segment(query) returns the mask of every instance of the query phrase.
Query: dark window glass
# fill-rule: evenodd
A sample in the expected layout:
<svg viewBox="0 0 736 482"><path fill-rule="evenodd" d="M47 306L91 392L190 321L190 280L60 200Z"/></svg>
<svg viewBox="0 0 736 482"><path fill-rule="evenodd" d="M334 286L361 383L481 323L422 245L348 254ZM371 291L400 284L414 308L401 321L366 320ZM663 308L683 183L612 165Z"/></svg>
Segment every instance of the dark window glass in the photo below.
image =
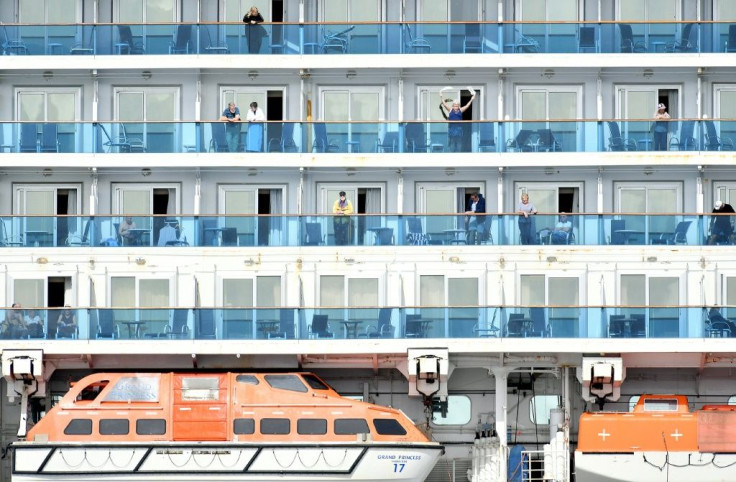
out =
<svg viewBox="0 0 736 482"><path fill-rule="evenodd" d="M255 430L255 423L254 419L250 418L238 418L234 420L234 424L233 428L235 434L254 434Z"/></svg>
<svg viewBox="0 0 736 482"><path fill-rule="evenodd" d="M237 375L236 377L236 381L240 383L242 383L254 385L258 385L259 381L255 376L251 375Z"/></svg>
<svg viewBox="0 0 736 482"><path fill-rule="evenodd" d="M288 419L267 418L261 420L260 425L260 430L261 434L265 434L284 435L290 433L290 420Z"/></svg>
<svg viewBox="0 0 736 482"><path fill-rule="evenodd" d="M136 434L141 435L164 435L166 432L166 421L163 419L140 419L136 421Z"/></svg>
<svg viewBox="0 0 736 482"><path fill-rule="evenodd" d="M265 379L270 386L274 388L298 392L307 392L308 390L299 377L295 375L266 375Z"/></svg>
<svg viewBox="0 0 736 482"><path fill-rule="evenodd" d="M299 419L297 422L297 430L298 434L307 435L322 435L326 434L327 430L327 421L324 419Z"/></svg>
<svg viewBox="0 0 736 482"><path fill-rule="evenodd" d="M335 419L334 432L337 435L350 435L362 433L370 433L370 431L366 420L362 419Z"/></svg>
<svg viewBox="0 0 736 482"><path fill-rule="evenodd" d="M64 434L69 435L92 435L92 419L72 419L69 423L64 430Z"/></svg>
<svg viewBox="0 0 736 482"><path fill-rule="evenodd" d="M311 388L317 390L328 390L329 388L324 382L312 374L304 374L303 377L304 379Z"/></svg>
<svg viewBox="0 0 736 482"><path fill-rule="evenodd" d="M392 419L375 419L373 423L377 433L381 435L406 435L406 431L402 425L396 420Z"/></svg>
<svg viewBox="0 0 736 482"><path fill-rule="evenodd" d="M125 419L102 419L99 423L99 433L102 435L125 435L129 433L129 420Z"/></svg>

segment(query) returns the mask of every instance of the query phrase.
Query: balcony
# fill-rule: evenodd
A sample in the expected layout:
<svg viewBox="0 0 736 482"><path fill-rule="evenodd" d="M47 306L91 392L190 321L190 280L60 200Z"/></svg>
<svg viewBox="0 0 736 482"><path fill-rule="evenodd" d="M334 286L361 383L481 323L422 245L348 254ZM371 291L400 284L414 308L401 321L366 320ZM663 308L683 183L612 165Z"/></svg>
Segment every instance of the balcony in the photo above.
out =
<svg viewBox="0 0 736 482"><path fill-rule="evenodd" d="M721 316L716 321L709 307L697 306L549 306L473 306L417 307L395 306L389 307L331 308L255 307L101 308L72 308L65 312L61 309L4 309L2 339L8 340L146 340L157 343L164 340L314 340L329 341L349 339L381 340L394 339L525 339L570 338L576 339L725 338L736 336L736 325L725 316L736 315L736 307L720 307ZM26 317L22 323L16 320L22 315Z"/></svg>
<svg viewBox="0 0 736 482"><path fill-rule="evenodd" d="M125 217L119 215L73 216L0 216L0 248L77 247L104 249L124 247L137 249L147 247L161 248L216 247L226 248L249 247L306 247L315 248L337 246L376 247L403 246L420 247L443 246L508 246L521 244L517 214L487 214L478 216L474 223L465 214L401 214L335 216L331 214L281 215L205 215L201 216L130 214L134 228L121 232L120 225ZM552 249L562 249L570 245L603 246L715 246L731 246L736 243L733 233L734 216L701 214L649 214L615 213L599 214L567 213L568 230L555 230L559 220L557 213L541 213L531 217L531 237L534 245L547 245Z"/></svg>
<svg viewBox="0 0 736 482"><path fill-rule="evenodd" d="M721 22L685 22L668 23L618 22L506 23L479 22L473 23L446 22L428 23L407 22L367 23L273 23L247 27L241 23L179 24L81 24L47 25L5 24L0 31L4 36L2 50L4 55L120 55L222 55L245 54L280 55L408 54L502 54L639 53L720 53L736 51L736 24Z"/></svg>
<svg viewBox="0 0 736 482"><path fill-rule="evenodd" d="M438 154L448 153L448 122L267 122L252 126L245 122L234 126L223 122L4 122L0 123L0 153L39 154L75 153L104 154L184 153L242 154L273 153L282 156L289 153L313 154L392 154L403 153ZM521 153L525 155L536 155L542 153L600 152L628 153L646 156L650 150L691 153L733 151L736 137L736 119L683 119L663 121L668 131L664 145L655 145L654 121L649 119L613 120L461 121L453 124L462 126L463 141L458 143L457 153ZM236 140L228 144L229 136Z"/></svg>

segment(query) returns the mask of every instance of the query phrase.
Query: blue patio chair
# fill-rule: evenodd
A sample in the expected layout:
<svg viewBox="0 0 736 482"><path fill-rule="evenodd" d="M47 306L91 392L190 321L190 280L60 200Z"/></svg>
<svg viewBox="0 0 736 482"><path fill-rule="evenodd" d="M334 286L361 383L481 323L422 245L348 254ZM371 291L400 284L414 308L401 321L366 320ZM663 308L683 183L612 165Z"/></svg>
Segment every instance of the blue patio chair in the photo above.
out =
<svg viewBox="0 0 736 482"><path fill-rule="evenodd" d="M210 151L217 152L229 152L226 136L226 127L224 122L215 122L211 124L212 137L210 144Z"/></svg>
<svg viewBox="0 0 736 482"><path fill-rule="evenodd" d="M2 30L2 36L3 34L2 42L0 42L0 46L2 49L2 53L6 55L28 55L29 51L27 45L19 38L10 37L7 27L3 25Z"/></svg>
<svg viewBox="0 0 736 482"><path fill-rule="evenodd" d="M479 135L478 150L480 152L496 152L496 143L494 131L495 131L493 122L482 122L478 124Z"/></svg>
<svg viewBox="0 0 736 482"><path fill-rule="evenodd" d="M598 51L598 45L596 37L596 31L595 27L591 26L581 26L578 30L578 51L579 53L583 52L587 50L592 50L592 52L597 53Z"/></svg>
<svg viewBox="0 0 736 482"><path fill-rule="evenodd" d="M677 224L674 232L670 233L662 233L659 237L651 239L651 244L678 245L687 245L687 233L691 224L691 221L682 221Z"/></svg>
<svg viewBox="0 0 736 482"><path fill-rule="evenodd" d="M95 52L95 47L96 25L88 26L90 25L81 25L81 31L78 40L70 49L70 55L93 55Z"/></svg>
<svg viewBox="0 0 736 482"><path fill-rule="evenodd" d="M326 125L323 123L313 123L314 133L313 151L324 153L329 152L338 152L339 146L327 137Z"/></svg>
<svg viewBox="0 0 736 482"><path fill-rule="evenodd" d="M705 135L706 143L706 150L713 151L734 151L734 142L729 138L718 136L714 122L709 120L704 122L706 131Z"/></svg>
<svg viewBox="0 0 736 482"><path fill-rule="evenodd" d="M169 54L173 54L182 53L186 54L190 53L190 45L192 26L191 24L183 24L177 26L173 39L169 45Z"/></svg>
<svg viewBox="0 0 736 482"><path fill-rule="evenodd" d="M112 309L97 309L98 320L98 324L96 336L97 339L105 338L110 339L116 339L120 337L118 327L115 322L114 317L114 313Z"/></svg>
<svg viewBox="0 0 736 482"><path fill-rule="evenodd" d="M689 52L695 50L695 46L690 40L691 34L695 25L694 23L688 23L683 27L680 38L666 44L664 49L668 52Z"/></svg>
<svg viewBox="0 0 736 482"><path fill-rule="evenodd" d="M405 135L407 146L407 152L427 152L431 149L431 145L427 140L424 123L415 122L411 123L407 123L405 129Z"/></svg>
<svg viewBox="0 0 736 482"><path fill-rule="evenodd" d="M289 122L282 124L281 134L280 138L270 138L268 144L268 152L298 152L298 147L293 138L294 127L294 123Z"/></svg>
<svg viewBox="0 0 736 482"><path fill-rule="evenodd" d="M694 136L695 121L691 120L681 122L680 133L679 137L673 135L670 140L669 145L669 149L672 150L686 151L697 150L697 142Z"/></svg>
<svg viewBox="0 0 736 482"><path fill-rule="evenodd" d="M207 44L204 48L205 53L216 54L227 54L230 52L229 48L225 42L219 40L219 28L218 33L214 38L213 42L213 37L210 31L210 25L200 25L200 32L204 31L205 37Z"/></svg>
<svg viewBox="0 0 736 482"><path fill-rule="evenodd" d="M308 330L310 337L315 338L334 338L334 334L330 330L328 319L328 315L314 314L312 319L312 323L308 326Z"/></svg>
<svg viewBox="0 0 736 482"><path fill-rule="evenodd" d="M39 147L38 144L38 132L36 123L22 123L21 127L19 148L19 152L38 152Z"/></svg>
<svg viewBox="0 0 736 482"><path fill-rule="evenodd" d="M388 152L393 153L398 152L398 132L390 131L385 133L383 139L376 139L376 152Z"/></svg>
<svg viewBox="0 0 736 482"><path fill-rule="evenodd" d="M42 133L40 147L40 152L59 152L58 127L56 123L45 123L42 127Z"/></svg>
<svg viewBox="0 0 736 482"><path fill-rule="evenodd" d="M725 52L736 52L736 24L730 24L728 32L728 38L725 45Z"/></svg>
<svg viewBox="0 0 736 482"><path fill-rule="evenodd" d="M620 52L625 53L641 53L647 51L646 45L641 41L634 41L632 25L619 23L618 25L620 30L621 40Z"/></svg>
<svg viewBox="0 0 736 482"><path fill-rule="evenodd" d="M608 149L611 151L633 151L637 150L635 141L633 140L622 137L618 123L614 121L609 121L608 124L610 134L609 141L609 145Z"/></svg>
<svg viewBox="0 0 736 482"><path fill-rule="evenodd" d="M421 37L417 37L413 35L410 25L405 24L404 27L405 36L405 40L404 44L406 53L431 53L431 44L425 39Z"/></svg>
<svg viewBox="0 0 736 482"><path fill-rule="evenodd" d="M118 25L119 40L116 46L119 54L145 54L145 47L143 43L135 41L133 37L131 27L127 25Z"/></svg>

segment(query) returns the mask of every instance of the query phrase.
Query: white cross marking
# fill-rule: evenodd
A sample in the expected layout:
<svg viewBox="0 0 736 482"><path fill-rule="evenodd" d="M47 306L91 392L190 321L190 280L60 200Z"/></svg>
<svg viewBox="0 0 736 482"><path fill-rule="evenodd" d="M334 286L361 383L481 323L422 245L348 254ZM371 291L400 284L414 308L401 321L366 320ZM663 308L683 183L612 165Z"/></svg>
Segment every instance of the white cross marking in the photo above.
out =
<svg viewBox="0 0 736 482"><path fill-rule="evenodd" d="M680 431L677 428L674 433L670 434L673 438L674 437L676 441L679 441L679 437L681 437L684 435L678 432Z"/></svg>
<svg viewBox="0 0 736 482"><path fill-rule="evenodd" d="M599 438L600 436L604 442L606 441L606 437L608 437L612 434L606 433L605 427L599 435L598 433Z"/></svg>

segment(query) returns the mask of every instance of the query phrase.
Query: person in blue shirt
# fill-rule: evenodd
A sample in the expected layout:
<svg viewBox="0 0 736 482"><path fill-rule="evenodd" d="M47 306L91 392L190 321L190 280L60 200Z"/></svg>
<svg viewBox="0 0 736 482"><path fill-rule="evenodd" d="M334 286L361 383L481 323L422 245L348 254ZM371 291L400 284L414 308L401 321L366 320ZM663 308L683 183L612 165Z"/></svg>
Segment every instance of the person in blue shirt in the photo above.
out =
<svg viewBox="0 0 736 482"><path fill-rule="evenodd" d="M447 120L449 121L448 132L448 150L451 152L461 152L463 141L463 126L459 121L463 121L463 113L469 108L475 97L475 91L469 87L467 89L472 93L471 98L465 105L461 107L459 101L454 101L451 107L443 97L441 92L439 93L443 107L447 110Z"/></svg>
<svg viewBox="0 0 736 482"><path fill-rule="evenodd" d="M226 121L226 140L229 152L237 152L240 144L241 120L239 108L235 104L234 102L230 102L227 107L223 112L220 119L222 121Z"/></svg>
<svg viewBox="0 0 736 482"><path fill-rule="evenodd" d="M486 213L486 205L484 197L481 193L473 193L469 198L466 214L467 228L467 244L480 244L483 239L485 239L485 215L480 215L480 213Z"/></svg>

